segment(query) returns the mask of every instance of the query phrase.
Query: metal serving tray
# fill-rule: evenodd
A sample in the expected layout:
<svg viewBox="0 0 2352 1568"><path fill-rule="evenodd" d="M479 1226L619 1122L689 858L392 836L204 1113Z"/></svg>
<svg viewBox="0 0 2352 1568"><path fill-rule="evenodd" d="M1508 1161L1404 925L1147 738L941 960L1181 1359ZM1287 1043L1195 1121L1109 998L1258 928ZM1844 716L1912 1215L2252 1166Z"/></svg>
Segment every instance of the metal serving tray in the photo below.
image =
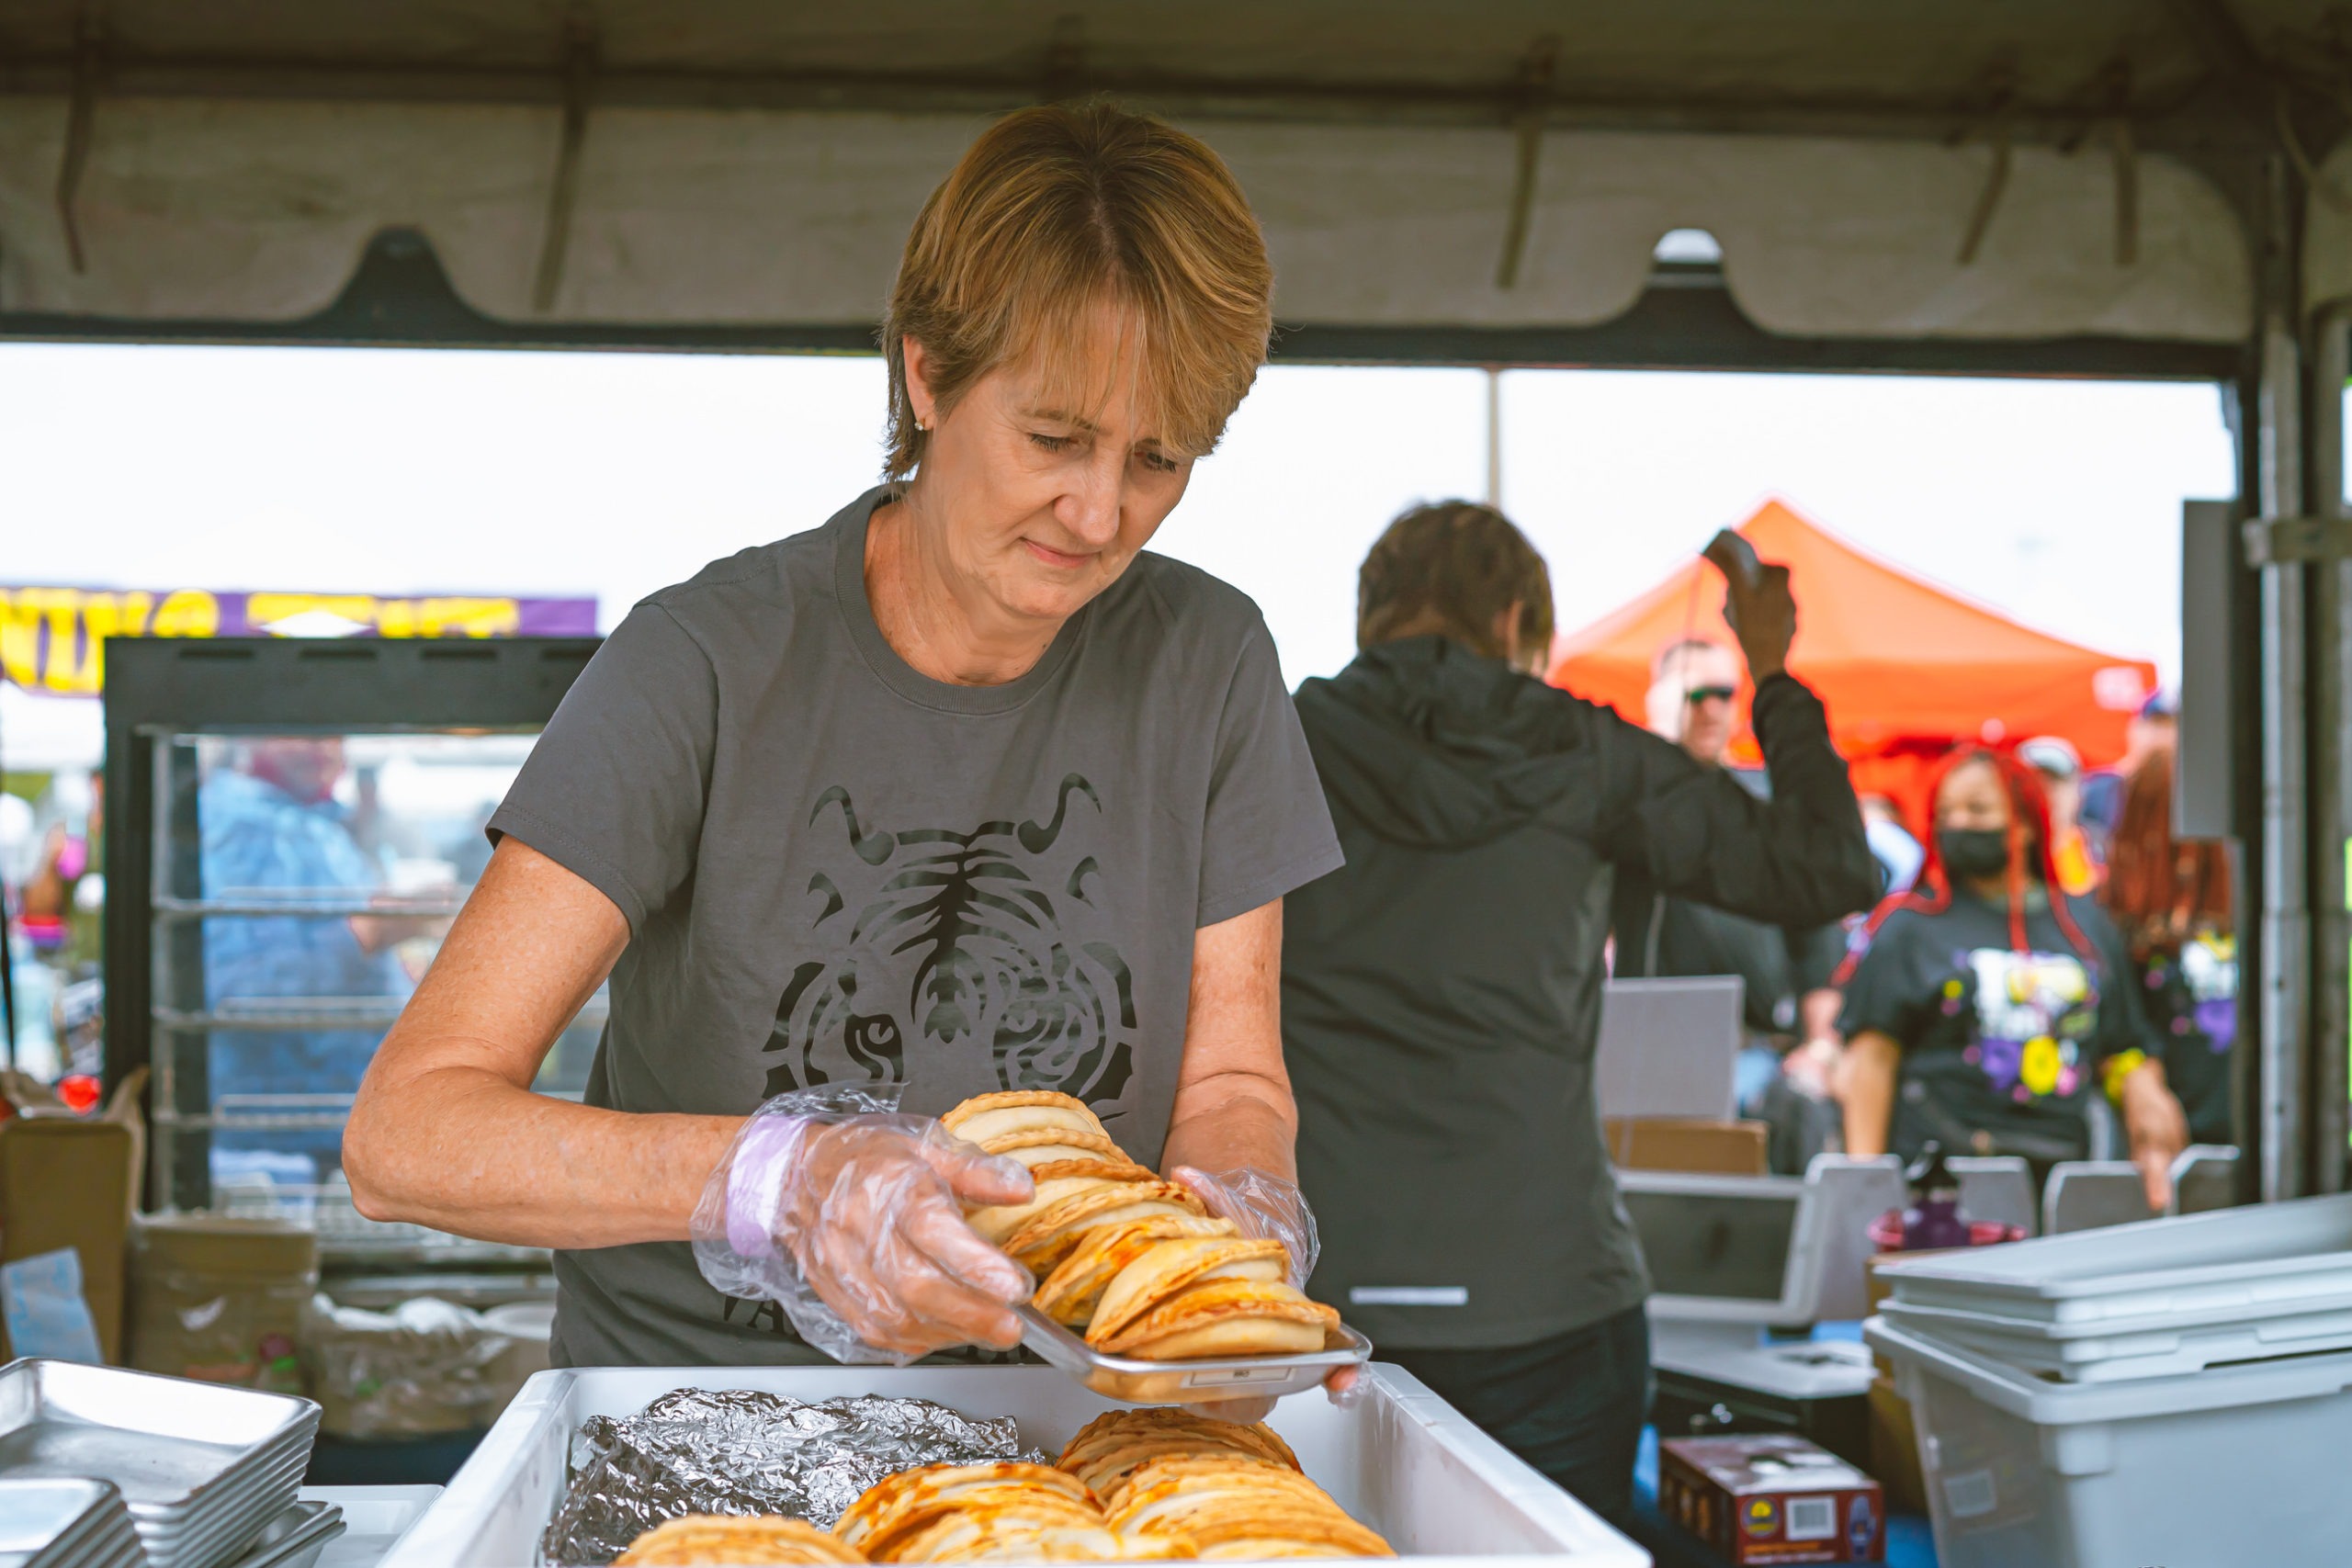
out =
<svg viewBox="0 0 2352 1568"><path fill-rule="evenodd" d="M340 1508L332 1503L311 1501L291 1504L267 1525L244 1553L233 1561L227 1568L311 1568L330 1541L342 1535L346 1528Z"/></svg>
<svg viewBox="0 0 2352 1568"><path fill-rule="evenodd" d="M1368 1361L1374 1349L1369 1338L1344 1325L1336 1332L1343 1344L1318 1352L1171 1361L1157 1361L1102 1354L1086 1344L1083 1339L1029 1303L1015 1308L1022 1321L1023 1347L1104 1397L1137 1404L1196 1404L1238 1398L1279 1397L1317 1388L1334 1369Z"/></svg>
<svg viewBox="0 0 2352 1568"><path fill-rule="evenodd" d="M139 1543L115 1486L104 1481L40 1478L37 1479L0 1479L0 1568L48 1568L49 1564L128 1565L141 1562Z"/></svg>
<svg viewBox="0 0 2352 1568"><path fill-rule="evenodd" d="M121 1370L39 1359L22 1359L0 1367L0 1473L16 1477L96 1477L114 1482L135 1515L160 1523L187 1518L220 1497L234 1496L258 1466L264 1472L295 1450L306 1453L320 1417L320 1407L310 1400Z"/></svg>

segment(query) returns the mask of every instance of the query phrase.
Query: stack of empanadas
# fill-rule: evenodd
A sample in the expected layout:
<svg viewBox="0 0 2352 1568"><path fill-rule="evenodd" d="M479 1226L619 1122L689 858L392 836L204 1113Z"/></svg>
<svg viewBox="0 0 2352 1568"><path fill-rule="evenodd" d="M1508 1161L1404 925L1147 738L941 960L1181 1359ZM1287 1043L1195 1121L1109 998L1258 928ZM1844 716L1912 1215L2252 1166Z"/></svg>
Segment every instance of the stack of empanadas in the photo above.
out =
<svg viewBox="0 0 2352 1568"><path fill-rule="evenodd" d="M866 1558L829 1534L800 1519L774 1516L743 1517L695 1515L670 1520L639 1536L615 1562L615 1568L685 1568L689 1565L767 1564L801 1565L842 1565L865 1563Z"/></svg>
<svg viewBox="0 0 2352 1568"><path fill-rule="evenodd" d="M1127 1540L1183 1538L1203 1559L1249 1560L1395 1555L1382 1537L1354 1520L1299 1470L1292 1451L1271 1428L1222 1422L1177 1408L1113 1411L1088 1424L1064 1450L1058 1463L1080 1477L1102 1499L1109 1527Z"/></svg>
<svg viewBox="0 0 2352 1568"><path fill-rule="evenodd" d="M1190 1558L1191 1540L1173 1529L1128 1539L1107 1529L1093 1493L1072 1473L1045 1465L1007 1461L976 1465L932 1465L899 1472L868 1488L834 1526L839 1542L874 1562L1102 1562Z"/></svg>
<svg viewBox="0 0 2352 1568"><path fill-rule="evenodd" d="M960 1138L1029 1165L1036 1191L1028 1203L973 1208L967 1215L974 1229L1041 1278L1033 1303L1106 1353L1163 1360L1321 1350L1340 1314L1289 1285L1289 1253L1280 1241L1243 1239L1231 1221L1209 1216L1197 1196L1181 1185L1161 1180L1119 1150L1084 1102L1053 1091L1012 1091L968 1099L941 1119Z"/></svg>

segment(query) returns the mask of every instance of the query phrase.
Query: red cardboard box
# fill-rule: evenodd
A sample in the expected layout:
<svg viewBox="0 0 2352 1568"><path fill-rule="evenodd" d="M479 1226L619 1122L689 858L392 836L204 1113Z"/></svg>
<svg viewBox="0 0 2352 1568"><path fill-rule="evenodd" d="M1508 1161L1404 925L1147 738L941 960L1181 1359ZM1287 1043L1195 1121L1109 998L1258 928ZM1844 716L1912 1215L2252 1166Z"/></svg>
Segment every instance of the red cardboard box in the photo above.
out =
<svg viewBox="0 0 2352 1568"><path fill-rule="evenodd" d="M1662 1513L1714 1547L1726 1562L1736 1565L1871 1562L1883 1562L1884 1500L1880 1485L1843 1460L1800 1438L1762 1435L1670 1439L1660 1443L1659 1506Z"/></svg>

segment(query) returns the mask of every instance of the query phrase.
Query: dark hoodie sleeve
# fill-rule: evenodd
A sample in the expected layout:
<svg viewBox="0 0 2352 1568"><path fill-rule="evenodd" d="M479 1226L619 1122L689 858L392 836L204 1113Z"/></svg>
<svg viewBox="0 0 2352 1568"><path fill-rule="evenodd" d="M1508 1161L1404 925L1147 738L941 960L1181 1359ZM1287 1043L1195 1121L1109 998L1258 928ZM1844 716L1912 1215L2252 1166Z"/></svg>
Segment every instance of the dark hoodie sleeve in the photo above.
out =
<svg viewBox="0 0 2352 1568"><path fill-rule="evenodd" d="M1823 706L1811 691L1790 675L1770 676L1755 693L1753 724L1769 769L1772 798L1760 801L1722 770L1702 766L1676 746L1615 716L1603 720L1600 843L1622 870L1646 879L1657 891L1773 924L1797 928L1828 922L1869 907L1878 891L1875 870L1845 763L1830 746Z"/></svg>

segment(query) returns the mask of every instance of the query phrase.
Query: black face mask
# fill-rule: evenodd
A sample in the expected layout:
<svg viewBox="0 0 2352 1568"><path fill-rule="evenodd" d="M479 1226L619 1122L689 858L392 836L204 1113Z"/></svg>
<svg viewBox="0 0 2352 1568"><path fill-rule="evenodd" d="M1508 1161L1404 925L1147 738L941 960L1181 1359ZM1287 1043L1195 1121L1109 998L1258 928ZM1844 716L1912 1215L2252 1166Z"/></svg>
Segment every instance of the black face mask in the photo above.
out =
<svg viewBox="0 0 2352 1568"><path fill-rule="evenodd" d="M2006 871L2008 862L2007 833L2006 829L1969 829L1944 828L1938 830L1938 842L1944 865L1952 876L1965 880L1991 877Z"/></svg>

